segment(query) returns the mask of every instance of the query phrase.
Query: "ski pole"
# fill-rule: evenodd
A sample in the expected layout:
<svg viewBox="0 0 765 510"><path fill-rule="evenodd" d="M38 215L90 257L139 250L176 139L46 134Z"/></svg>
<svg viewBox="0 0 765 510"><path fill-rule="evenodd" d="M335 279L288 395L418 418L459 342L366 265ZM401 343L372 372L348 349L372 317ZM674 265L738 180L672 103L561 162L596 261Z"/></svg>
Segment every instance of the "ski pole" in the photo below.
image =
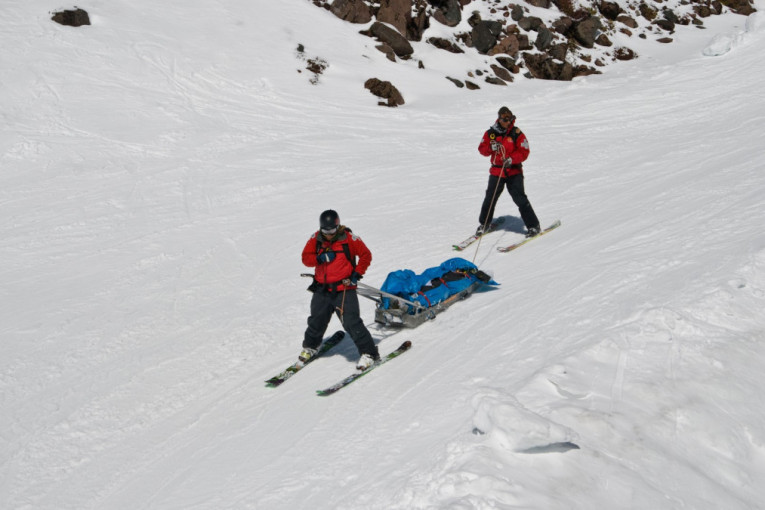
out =
<svg viewBox="0 0 765 510"><path fill-rule="evenodd" d="M504 146L500 145L501 149L501 156L503 160L503 164L501 174L498 179L492 197L492 199L489 210L493 213L496 205L497 193L500 183L504 177L505 173L505 167L507 162L504 156L505 152ZM471 262L475 264L476 257L482 240L483 234L479 238L473 258ZM489 216L488 214L483 226L484 233L488 227L489 220Z"/></svg>

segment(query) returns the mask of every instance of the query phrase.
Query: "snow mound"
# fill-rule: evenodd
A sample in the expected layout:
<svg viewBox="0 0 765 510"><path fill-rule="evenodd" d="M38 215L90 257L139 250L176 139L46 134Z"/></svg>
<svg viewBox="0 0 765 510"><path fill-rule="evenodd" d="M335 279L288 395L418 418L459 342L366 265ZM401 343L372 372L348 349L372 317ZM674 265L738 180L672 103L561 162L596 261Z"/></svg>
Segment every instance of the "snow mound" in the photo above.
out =
<svg viewBox="0 0 765 510"><path fill-rule="evenodd" d="M765 24L765 18L761 12L755 12L747 17L743 30L728 34L719 34L713 37L710 43L702 52L704 56L721 56L728 53L737 47L750 42L753 34L760 32Z"/></svg>

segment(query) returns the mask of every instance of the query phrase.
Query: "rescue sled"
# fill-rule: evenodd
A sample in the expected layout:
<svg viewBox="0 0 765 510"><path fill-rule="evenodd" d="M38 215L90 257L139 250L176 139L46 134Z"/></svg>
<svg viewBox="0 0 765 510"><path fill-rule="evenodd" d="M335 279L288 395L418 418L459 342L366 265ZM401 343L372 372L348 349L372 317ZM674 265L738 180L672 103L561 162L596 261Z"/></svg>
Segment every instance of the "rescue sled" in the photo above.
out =
<svg viewBox="0 0 765 510"><path fill-rule="evenodd" d="M499 285L472 263L462 258L452 258L438 266L427 269L419 275L408 269L390 272L381 288L377 289L359 282L357 293L376 302L375 321L387 326L414 328L435 317L456 302L464 299L478 289L486 285L493 286Z"/></svg>

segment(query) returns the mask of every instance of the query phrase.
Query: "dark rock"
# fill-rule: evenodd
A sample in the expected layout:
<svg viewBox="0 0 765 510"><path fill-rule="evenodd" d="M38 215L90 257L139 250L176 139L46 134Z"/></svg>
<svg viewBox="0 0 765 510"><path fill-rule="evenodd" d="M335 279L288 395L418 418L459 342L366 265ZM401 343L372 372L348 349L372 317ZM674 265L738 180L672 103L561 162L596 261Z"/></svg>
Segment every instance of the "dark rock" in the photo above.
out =
<svg viewBox="0 0 765 510"><path fill-rule="evenodd" d="M584 65L578 65L574 70L574 77L587 76L594 74L601 74L600 71L588 66Z"/></svg>
<svg viewBox="0 0 765 510"><path fill-rule="evenodd" d="M458 0L446 0L439 2L429 2L433 5L437 7L433 15L434 19L440 23L450 27L455 27L462 21L461 10L461 6Z"/></svg>
<svg viewBox="0 0 765 510"><path fill-rule="evenodd" d="M610 39L609 39L605 33L601 33L597 38L595 42L597 44L600 46L609 47L613 44Z"/></svg>
<svg viewBox="0 0 765 510"><path fill-rule="evenodd" d="M465 83L467 89L472 90L476 90L480 89L480 86L470 81L466 80Z"/></svg>
<svg viewBox="0 0 765 510"><path fill-rule="evenodd" d="M455 54L464 53L464 51L457 45L453 42L439 37L432 37L428 38L426 42L440 49L448 51Z"/></svg>
<svg viewBox="0 0 765 510"><path fill-rule="evenodd" d="M634 29L638 27L638 25L637 21L633 18L627 15L621 15L617 17L616 21L620 22L621 23L630 28Z"/></svg>
<svg viewBox="0 0 765 510"><path fill-rule="evenodd" d="M713 13L710 7L706 5L701 5L695 4L697 5L693 5L693 9L696 14L700 17L705 18L711 16Z"/></svg>
<svg viewBox="0 0 765 510"><path fill-rule="evenodd" d="M408 58L414 51L411 45L402 34L377 20L367 31L360 32L365 35L369 35L375 37L381 42L386 44L392 48L397 56L401 58Z"/></svg>
<svg viewBox="0 0 765 510"><path fill-rule="evenodd" d="M632 49L624 47L619 47L614 51L614 55L617 60L625 61L635 59L636 55Z"/></svg>
<svg viewBox="0 0 765 510"><path fill-rule="evenodd" d="M471 34L473 45L480 53L487 54L497 43L498 36L502 31L502 24L497 21L480 21L473 29Z"/></svg>
<svg viewBox="0 0 765 510"><path fill-rule="evenodd" d="M502 80L496 77L493 77L489 76L484 80L488 83L496 85L506 86L507 84Z"/></svg>
<svg viewBox="0 0 765 510"><path fill-rule="evenodd" d="M517 67L515 60L511 58L502 56L496 57L496 61L506 69L510 71L517 72L513 70Z"/></svg>
<svg viewBox="0 0 765 510"><path fill-rule="evenodd" d="M753 6L750 0L720 0L720 4L721 3L731 9L735 13L747 16L755 12L756 10Z"/></svg>
<svg viewBox="0 0 765 510"><path fill-rule="evenodd" d="M591 17L574 24L573 31L573 35L577 42L586 48L593 48L597 37L601 28L601 23L599 18L595 17Z"/></svg>
<svg viewBox="0 0 765 510"><path fill-rule="evenodd" d="M552 0L552 3L565 15L575 20L583 20L591 15L580 3L572 0Z"/></svg>
<svg viewBox="0 0 765 510"><path fill-rule="evenodd" d="M453 83L459 88L464 88L465 84L461 81L447 76L446 78Z"/></svg>
<svg viewBox="0 0 765 510"><path fill-rule="evenodd" d="M572 28L575 22L569 17L564 16L560 18L552 23L552 27L555 32L563 35L567 34Z"/></svg>
<svg viewBox="0 0 765 510"><path fill-rule="evenodd" d="M638 8L641 15L647 20L652 21L658 16L658 11L644 3L641 3Z"/></svg>
<svg viewBox="0 0 765 510"><path fill-rule="evenodd" d="M378 22L387 23L393 26L402 35L407 34L407 25L411 19L411 11L412 9L411 0L381 0L379 9L376 14L376 18Z"/></svg>
<svg viewBox="0 0 765 510"><path fill-rule="evenodd" d="M368 23L372 18L371 8L362 0L335 0L331 5L330 11L339 18L352 23L363 24Z"/></svg>
<svg viewBox="0 0 765 510"><path fill-rule="evenodd" d="M667 8L663 9L662 14L666 20L667 20L674 24L680 24L681 22L677 15L670 9Z"/></svg>
<svg viewBox="0 0 765 510"><path fill-rule="evenodd" d="M67 26L77 27L85 25L90 25L89 15L85 10L78 8L74 10L66 10L53 13L52 20L57 23Z"/></svg>
<svg viewBox="0 0 765 510"><path fill-rule="evenodd" d="M565 43L558 43L560 44L551 45L547 52L552 58L562 61L564 61L568 50L568 45Z"/></svg>
<svg viewBox="0 0 765 510"><path fill-rule="evenodd" d="M430 17L425 9L423 8L407 23L406 36L409 40L420 41L424 32L430 27Z"/></svg>
<svg viewBox="0 0 765 510"><path fill-rule="evenodd" d="M519 34L515 36L517 38L519 43L519 47L521 51L528 50L532 49L532 46L530 42L529 37L525 34Z"/></svg>
<svg viewBox="0 0 765 510"><path fill-rule="evenodd" d="M532 77L539 79L566 81L570 81L574 76L574 70L571 64L567 62L559 62L547 55L543 54L539 54L523 53L525 65Z"/></svg>
<svg viewBox="0 0 765 510"><path fill-rule="evenodd" d="M525 14L524 10L520 5L514 4L513 4L511 8L511 17L513 20L517 22L523 18Z"/></svg>
<svg viewBox="0 0 765 510"><path fill-rule="evenodd" d="M396 62L396 57L395 52L388 44L383 43L374 47L379 51L385 54L388 59L393 62Z"/></svg>
<svg viewBox="0 0 765 510"><path fill-rule="evenodd" d="M605 18L610 20L614 22L622 11L621 7L616 3L605 0L601 0L601 1L598 5L598 10Z"/></svg>
<svg viewBox="0 0 765 510"><path fill-rule="evenodd" d="M539 17L529 16L521 19L518 23L519 28L528 31L537 31L540 26L544 26L543 21Z"/></svg>
<svg viewBox="0 0 765 510"><path fill-rule="evenodd" d="M376 78L371 78L366 81L364 86L373 94L376 96L387 100L387 106L393 107L405 104L403 97L397 89L388 81L383 81Z"/></svg>
<svg viewBox="0 0 765 510"><path fill-rule="evenodd" d="M670 32L673 32L675 28L675 24L673 22L666 19L661 19L653 22L653 24L658 26L663 29Z"/></svg>
<svg viewBox="0 0 765 510"><path fill-rule="evenodd" d="M549 47L553 39L553 35L543 24L538 30L537 38L536 39L534 45L538 50L543 51Z"/></svg>
<svg viewBox="0 0 765 510"><path fill-rule="evenodd" d="M517 35L513 34L505 37L493 48L487 53L489 55L506 54L514 56L516 55L520 49L520 43Z"/></svg>
<svg viewBox="0 0 765 510"><path fill-rule="evenodd" d="M490 67L494 72L497 77L507 82L513 82L514 79L512 75L508 70L501 66L493 63Z"/></svg>

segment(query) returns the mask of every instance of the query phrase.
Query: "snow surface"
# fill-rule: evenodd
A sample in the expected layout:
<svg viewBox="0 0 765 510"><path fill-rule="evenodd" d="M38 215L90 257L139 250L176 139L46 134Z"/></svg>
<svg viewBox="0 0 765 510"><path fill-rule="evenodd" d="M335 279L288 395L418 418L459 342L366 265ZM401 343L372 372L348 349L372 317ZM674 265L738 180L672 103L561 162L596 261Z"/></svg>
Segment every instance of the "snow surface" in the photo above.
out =
<svg viewBox="0 0 765 510"><path fill-rule="evenodd" d="M765 231L765 87L765 31L760 15L708 17L705 30L679 28L670 46L645 41L638 60L611 66L606 73L565 83L528 80L474 91L458 90L436 70L387 61L370 40L307 0L206 2L92 1L78 4L90 13L93 25L74 29L50 22L50 12L63 7L50 1L4 3L0 58L0 261L0 509L57 509L754 509L763 507L765 471ZM507 255L495 250L522 237L517 211L506 194L497 207L510 226L463 254L501 281L500 289L476 294L416 330L388 331L373 324L374 303L362 299L362 311L383 353L409 338L413 350L329 398L314 393L352 371L357 353L347 337L334 354L274 390L262 382L296 359L310 302L299 254L324 208L335 208L375 254L364 282L377 286L394 269L422 270L454 255L449 246L474 230L489 168L476 145L502 104L511 106L533 152L526 166L527 191L544 225L562 218L562 228ZM392 80L408 101L401 109L382 108L361 84L370 77ZM330 64L314 86L304 60L317 56ZM454 58L455 75L464 68L468 55Z"/></svg>

